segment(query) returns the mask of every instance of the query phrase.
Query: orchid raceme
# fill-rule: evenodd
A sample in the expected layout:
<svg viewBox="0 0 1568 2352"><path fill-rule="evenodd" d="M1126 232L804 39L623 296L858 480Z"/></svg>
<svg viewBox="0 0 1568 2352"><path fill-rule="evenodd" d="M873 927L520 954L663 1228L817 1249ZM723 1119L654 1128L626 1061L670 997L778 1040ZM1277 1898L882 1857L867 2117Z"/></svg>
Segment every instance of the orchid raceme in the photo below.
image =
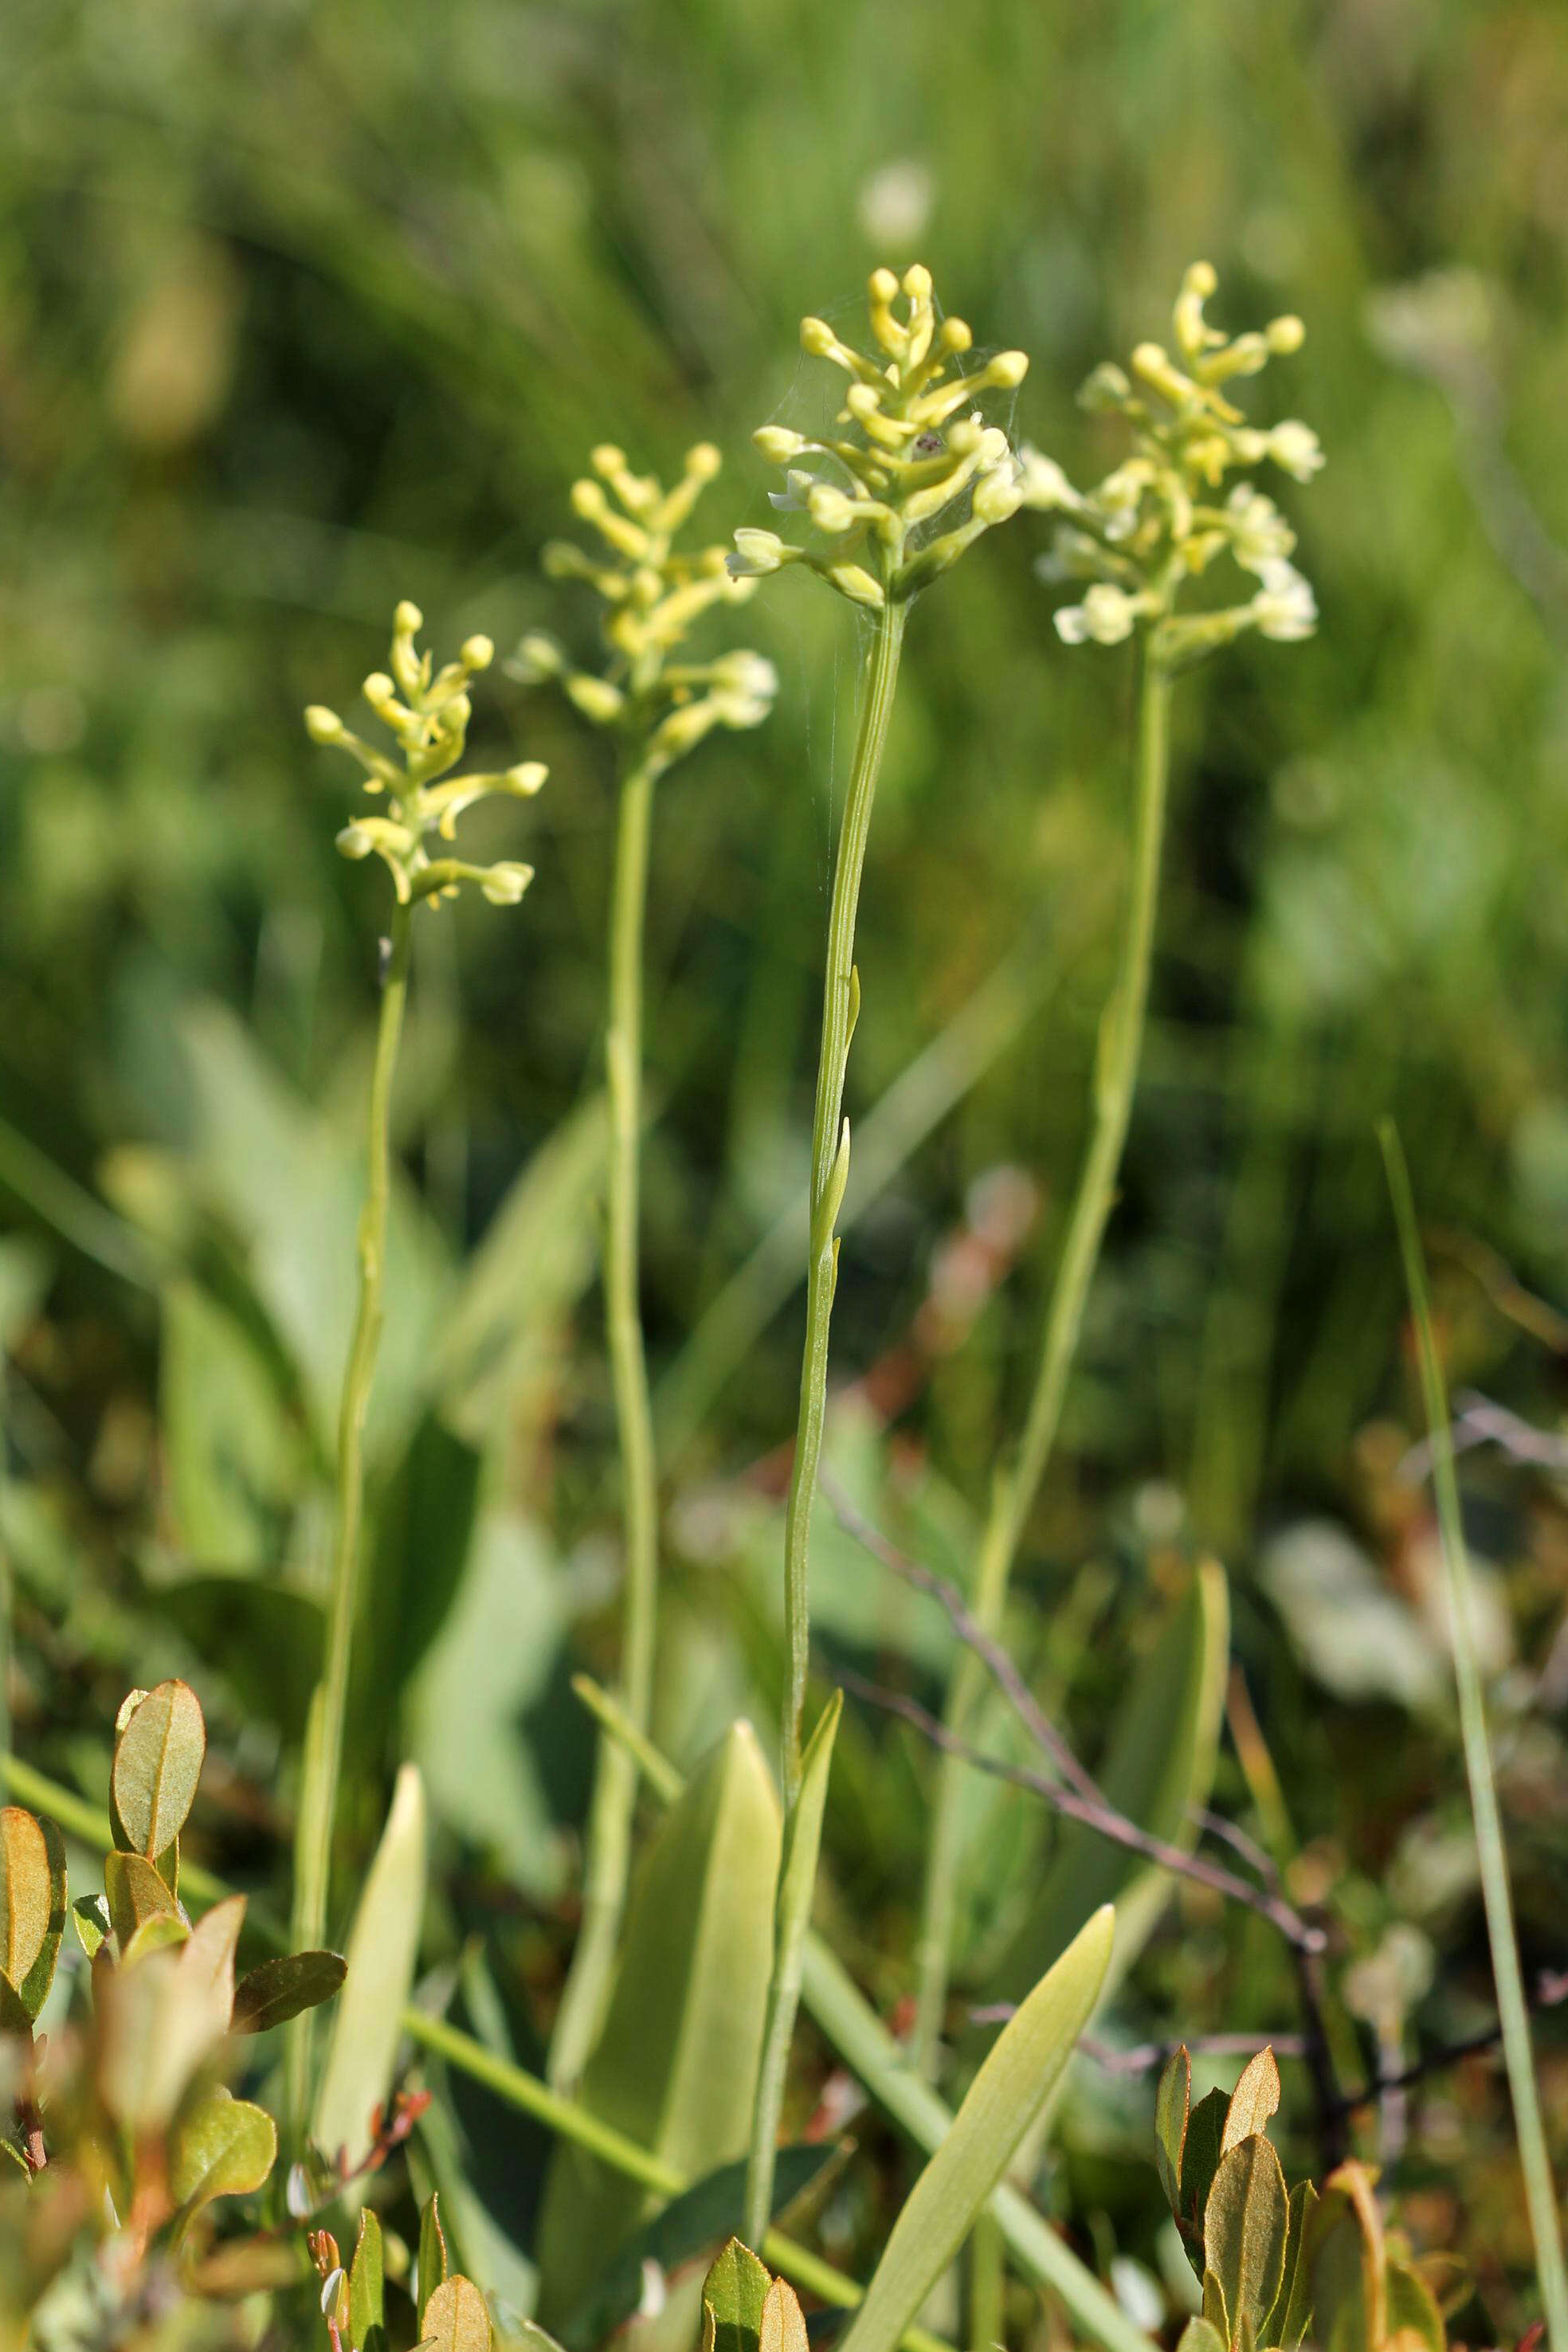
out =
<svg viewBox="0 0 1568 2352"><path fill-rule="evenodd" d="M625 1559L621 1682L626 1712L639 1731L648 1729L655 1654L658 1537L657 1465L640 1312L639 1213L643 1045L642 968L652 800L656 782L715 729L750 730L768 716L777 684L773 664L744 647L694 660L685 654L685 638L712 610L745 603L755 583L731 578L721 545L678 551L673 541L721 464L716 449L703 442L688 451L681 478L672 488L632 471L621 448L604 444L591 453L592 472L574 484L571 504L604 543L595 553L564 541L545 549L544 569L555 578L584 580L601 598L608 661L600 672L574 667L559 641L541 632L525 635L510 667L526 682L556 679L576 709L618 741L619 802L611 897L606 1062L611 1132L603 1289L621 1461ZM559 2089L576 2084L593 2047L612 1975L630 1865L637 1776L622 1749L601 1738L585 1854L583 1922L550 2049L551 2079Z"/></svg>
<svg viewBox="0 0 1568 2352"><path fill-rule="evenodd" d="M315 742L345 748L363 766L367 793L386 793L388 813L356 816L337 835L338 847L349 858L381 856L390 871L400 905L457 896L463 882L473 882L494 905L517 904L532 877L532 867L507 860L482 868L445 855L443 845L455 838L456 820L463 811L489 796L531 798L546 780L541 762L522 762L498 772L448 774L463 755L472 708L468 687L494 657L490 638L477 634L465 641L456 660L433 674L431 656L418 651L415 640L424 623L418 608L405 599L396 607L391 651L391 675L374 671L363 682L363 698L396 740L404 765L363 741L328 707L312 705L305 714L307 730Z"/></svg>
<svg viewBox="0 0 1568 2352"><path fill-rule="evenodd" d="M1298 317L1282 315L1262 330L1230 338L1206 322L1204 307L1217 285L1213 267L1201 261L1189 268L1173 310L1174 355L1151 341L1132 352L1128 372L1108 362L1092 372L1079 397L1090 411L1121 415L1132 429L1133 452L1092 490L1079 493L1055 461L1028 447L1021 456L1021 496L1026 505L1062 516L1055 547L1038 566L1043 578L1088 582L1082 600L1058 610L1055 625L1065 643L1116 644L1144 625L1155 630L1160 658L1178 664L1252 631L1284 642L1310 635L1318 620L1311 586L1290 562L1296 535L1269 496L1250 480L1237 480L1222 498L1226 475L1266 463L1306 484L1324 463L1317 435L1297 419L1264 430L1250 425L1226 389L1301 346L1304 330ZM1177 610L1183 590L1225 556L1258 583L1242 601L1191 613Z"/></svg>
<svg viewBox="0 0 1568 2352"><path fill-rule="evenodd" d="M773 1967L754 2108L744 2211L747 2230L757 2237L770 2210L776 2142L838 1705L834 1698L807 1742L803 1732L809 1657L808 1570L811 1524L826 1423L830 1327L838 1262L837 1223L850 1170L850 1130L843 1108L848 1056L862 997L854 955L858 903L876 787L890 723L910 599L1021 504L1018 467L1006 436L973 404L984 390L1016 388L1028 370L1024 353L1006 350L975 368L963 365L973 338L961 319L938 320L930 270L916 265L901 279L881 268L868 280L871 352L854 349L816 316L802 320L802 347L849 376L837 436L815 440L772 424L752 436L764 457L785 468L786 486L773 505L804 511L830 549L792 547L771 531L739 531L729 568L742 581L802 562L871 618L855 747L846 794L831 895L813 1127L805 1333L784 1534L784 1607L789 1674L783 1711L782 1772L785 1802L784 1853L775 1910Z"/></svg>
<svg viewBox="0 0 1568 2352"><path fill-rule="evenodd" d="M294 1940L304 1948L321 1944L328 1917L332 1845L356 1613L364 1501L363 1430L383 1327L391 1176L391 1101L407 996L414 907L423 899L436 906L472 882L493 905L515 905L532 879L532 866L512 860L479 866L444 854L460 812L489 796L531 798L546 779L542 764L526 761L499 772L450 774L463 755L471 712L468 684L494 657L490 639L474 635L438 673L415 641L424 623L416 605L404 600L395 609L388 674L374 671L363 683L365 699L399 744L403 764L363 741L326 706L308 709L305 724L313 740L348 749L365 769L365 791L386 796L388 814L357 816L338 835L338 847L352 859L379 855L391 873L395 898L383 950L380 1003L367 1118L367 1187L358 1231L356 1305L340 1401L331 1591L321 1677L313 1697L306 1740L295 1841ZM302 2131L310 2086L310 2037L309 2017L295 2023L289 2055L289 2105L294 2130Z"/></svg>
<svg viewBox="0 0 1568 2352"><path fill-rule="evenodd" d="M742 580L803 562L854 604L875 610L905 601L950 566L985 530L1009 518L1022 501L1018 465L1005 430L986 423L974 403L988 390L1015 390L1028 371L1026 354L1010 349L966 369L973 333L958 317L938 320L930 270L916 265L900 280L889 268L877 269L869 280L869 319L874 352L853 349L820 317L802 320L803 351L839 367L850 380L836 423L843 431L815 438L775 424L761 427L752 437L763 456L784 470L785 488L769 495L776 509L805 512L827 546L795 546L769 530L739 530L729 569Z"/></svg>
<svg viewBox="0 0 1568 2352"><path fill-rule="evenodd" d="M1112 1210L1136 1085L1154 943L1169 774L1169 709L1174 677L1192 661L1249 630L1286 642L1310 635L1318 617L1310 585L1290 562L1295 534L1268 495L1243 479L1216 504L1226 473L1268 460L1304 481L1323 463L1315 433L1295 420L1267 432L1251 427L1221 388L1301 345L1303 326L1290 315L1230 341L1205 322L1203 305L1215 289L1215 271L1203 262L1189 268L1173 311L1177 362L1153 342L1137 348L1128 373L1110 363L1092 373L1079 396L1090 409L1120 413L1133 428L1133 452L1090 492L1079 492L1057 462L1026 447L1019 461L1024 503L1064 518L1042 575L1088 581L1081 601L1056 612L1056 630L1066 644L1137 642L1139 681L1128 899L1115 984L1102 1020L1089 1141L1063 1235L1030 1398L1016 1451L996 1467L972 1589L974 1621L989 1637L1001 1628L1012 1567L1052 1454L1103 1236ZM922 1903L914 2049L923 2067L938 2070L953 1940L961 1836L960 1766L950 1754L941 1767ZM1244 604L1183 613L1182 593L1222 554L1259 583ZM968 1652L957 1660L949 1685L944 1724L955 1735L969 1726L984 1680L976 1657Z"/></svg>
<svg viewBox="0 0 1568 2352"><path fill-rule="evenodd" d="M732 577L722 545L677 551L673 541L721 464L713 445L700 442L686 454L681 478L668 490L653 477L633 473L621 448L605 443L591 452L591 473L572 486L573 510L597 533L604 546L592 551L566 540L547 544L542 561L550 577L584 581L604 602L603 632L610 655L603 672L574 667L559 641L542 631L524 635L509 667L527 683L554 678L584 717L635 740L640 758L658 774L694 749L714 727L743 730L761 723L771 709L778 680L772 663L745 648L695 662L670 659L699 621L714 607L742 604L752 592L752 582Z"/></svg>

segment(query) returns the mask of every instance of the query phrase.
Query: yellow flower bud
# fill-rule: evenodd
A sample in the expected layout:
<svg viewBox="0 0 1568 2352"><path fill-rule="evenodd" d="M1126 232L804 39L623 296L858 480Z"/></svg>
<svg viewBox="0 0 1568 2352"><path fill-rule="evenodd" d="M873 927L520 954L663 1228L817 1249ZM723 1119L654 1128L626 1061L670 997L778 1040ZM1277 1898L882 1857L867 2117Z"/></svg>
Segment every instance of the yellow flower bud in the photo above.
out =
<svg viewBox="0 0 1568 2352"><path fill-rule="evenodd" d="M324 706L309 706L304 714L304 724L312 740L322 746L341 742L345 732L343 723L337 714Z"/></svg>

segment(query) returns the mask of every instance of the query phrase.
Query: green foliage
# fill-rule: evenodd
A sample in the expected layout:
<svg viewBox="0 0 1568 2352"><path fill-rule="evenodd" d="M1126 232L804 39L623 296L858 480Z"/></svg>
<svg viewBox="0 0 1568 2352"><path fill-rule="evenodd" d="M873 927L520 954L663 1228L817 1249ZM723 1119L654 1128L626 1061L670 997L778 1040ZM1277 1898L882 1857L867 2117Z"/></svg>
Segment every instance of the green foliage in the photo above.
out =
<svg viewBox="0 0 1568 2352"><path fill-rule="evenodd" d="M974 2078L948 2134L920 2177L900 2213L846 2341L846 2352L891 2352L971 2231L1024 2137L1051 2095L1094 2008L1111 1956L1114 1916L1108 1906L1090 1918L1010 2020Z"/></svg>
<svg viewBox="0 0 1568 2352"><path fill-rule="evenodd" d="M747 2345L800 2352L790 2294L847 2310L896 2254L907 2276L946 2245L863 2095L942 2163L976 2042L968 2001L1025 1992L1103 1899L1118 1911L1100 2042L994 2193L964 2339L1016 2346L1043 2284L1083 2336L1127 2347L1179 2316L1125 2042L1306 2028L1319 2147L1269 2070L1194 2101L1184 2070L1157 2095L1156 2167L1207 2314L1186 2352L1439 2352L1439 2243L1486 2259L1458 2331L1496 2343L1565 2326L1547 2147L1563 2138L1561 2033L1527 2017L1522 1948L1550 1956L1567 1854L1562 1781L1561 38L1546 1L1276 11L982 1L964 39L924 50L899 10L595 10L458 0L367 29L355 0L216 13L173 0L131 31L102 0L17 0L2 28L6 352L0 532L23 559L0 637L0 2347L535 2344L533 2256L578 2262L582 2348L693 2352L700 2272L742 2221L761 2274ZM1232 1865L1322 1921L1321 1980L1258 1912L1053 1820L1031 1792L945 1764L936 1900L918 1927L936 1774L903 1728L830 1697L832 1788L797 1780L808 1666L926 1701L952 1670L952 1627L809 1505L816 1450L920 1563L949 1577L1130 1819L1182 1845L1236 1826ZM625 1931L581 1834L593 1738L567 1690L586 1665L682 1767L742 1717L785 1731L786 1931L760 2021L777 1801L759 1763L749 1853L684 1868ZM1500 2074L1360 2102L1378 2077L1436 2072L1491 2013L1373 1114L1392 1108L1419 1179L1437 1297L1416 1315L1456 1618L1467 1760L1527 2174L1517 2195ZM597 1069L616 751L704 742L645 887L647 1117L616 1014L611 1243ZM387 750L312 705L311 731L360 760L373 796L341 832L380 859L392 929L381 989L367 876L343 871L300 703L374 658L369 632L405 576L462 641L438 674L404 604L374 708ZM1056 633L1151 655L1175 703L1169 820L1125 822L1121 656L1060 662L1034 567L1079 581ZM812 2117L827 2208L795 2241L731 2201L746 2118ZM835 799L879 809L852 941L834 885L831 1087L809 1131L798 1066L816 1013ZM781 581L749 609L759 650L682 658L758 570L821 573L879 633L851 758L850 653ZM709 1408L672 1413L619 1556L605 1347ZM527 938L471 902L518 890L513 685L557 788L536 804ZM1052 556L1027 511L922 615L898 711L885 622L1016 504L1068 526ZM809 1228L811 1406L795 1470L787 1658L776 1622L781 1448L798 1395L798 1278ZM536 583L532 552L572 498L604 666ZM915 251L1034 356L968 362ZM301 2032L275 2163L272 2029L336 1993L325 2070ZM947 1718L975 1746L1038 1767L1034 1736L998 1694ZM623 1882L659 1844L612 1722ZM993 1017L1021 934L1051 941L1048 1019L1032 977ZM715 462L763 416L782 536L754 467ZM793 1937L832 2050L791 2032ZM1256 462L1315 473L1310 499L1231 487ZM519 646L489 709L468 710L490 638ZM1047 1294L1046 1397L1014 1441ZM876 259L867 352L839 296ZM700 481L714 546L672 544Z"/></svg>
<svg viewBox="0 0 1568 2352"><path fill-rule="evenodd" d="M348 1941L344 1990L335 2011L331 2038L312 2111L311 2136L320 2148L354 2167L363 2159L375 2137L375 2118L386 2100L416 1965L424 1909L426 1864L426 1820L422 1781L415 1766L405 1766L400 1771L383 1834L361 1896Z"/></svg>
<svg viewBox="0 0 1568 2352"><path fill-rule="evenodd" d="M195 1801L207 1740L203 1709L189 1685L173 1680L130 1695L119 1713L110 1773L112 1812L103 1826L105 1892L68 1905L89 1969L89 2000L49 2077L47 2104L37 2065L45 2037L34 2030L52 1990L68 1902L64 1843L58 1826L16 1805L0 1811L0 1948L10 1966L0 1973L0 2030L15 2056L1 2084L0 2143L28 2182L27 2209L14 2228L0 2214L0 2251L24 2320L36 2312L43 2346L108 2247L119 2247L102 2273L112 2307L128 2311L176 2252L185 2283L200 2293L215 2203L254 2197L271 2178L278 2152L278 2127L265 2106L234 2095L219 2072L234 2063L232 2036L253 2034L336 1993L345 1965L335 1953L289 1954L263 1962L237 1981L236 1958L246 1920L246 1897L224 1895L193 1921L178 1894L180 1841ZM213 2273L219 2296L245 2270L242 2259Z"/></svg>
<svg viewBox="0 0 1568 2352"><path fill-rule="evenodd" d="M1378 2352L1397 2341L1402 2352L1446 2352L1447 2333L1435 2294L1401 2239L1387 2232L1374 2194L1376 2170L1353 2158L1333 2169L1321 2193L1308 2181L1289 2191L1267 2128L1280 2105L1280 2080L1271 2049L1250 2059L1232 2094L1213 2091L1191 2107L1191 2063L1184 2046L1174 2054L1162 2075L1156 2104L1157 2163L1161 2182L1203 2292L1203 2315L1189 2321L1181 2339L1182 2352L1260 2352L1272 2346L1291 2352L1308 2336L1325 2352Z"/></svg>
<svg viewBox="0 0 1568 2352"><path fill-rule="evenodd" d="M770 1970L773 1906L780 1849L779 1803L750 1725L736 1723L671 1808L644 1859L629 1904L617 1977L603 2028L584 2072L581 2095L584 2107L690 2179L743 2153L747 2145ZM541 2316L547 2326L564 2319L622 2239L647 2214L647 2192L579 2149L562 2142L552 2158L537 2244L541 2271Z"/></svg>

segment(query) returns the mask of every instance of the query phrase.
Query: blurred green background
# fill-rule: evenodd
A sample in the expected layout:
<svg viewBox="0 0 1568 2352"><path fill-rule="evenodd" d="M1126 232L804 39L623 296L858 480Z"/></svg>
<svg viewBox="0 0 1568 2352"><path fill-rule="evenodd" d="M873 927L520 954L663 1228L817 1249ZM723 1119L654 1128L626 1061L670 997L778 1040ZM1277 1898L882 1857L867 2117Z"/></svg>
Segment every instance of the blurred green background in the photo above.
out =
<svg viewBox="0 0 1568 2352"><path fill-rule="evenodd" d="M1298 310L1308 341L1250 390L1262 421L1299 415L1321 433L1329 464L1310 489L1283 487L1322 613L1300 647L1248 643L1181 689L1177 782L1150 1048L1063 1445L1023 1566L1018 1637L1090 1752L1151 1596L1215 1546L1233 1576L1237 1654L1284 1786L1306 1887L1335 1908L1339 1964L1369 1965L1394 1927L1439 1956L1432 1988L1395 1999L1394 2046L1469 2030L1490 2013L1423 1490L1397 1474L1417 1429L1373 1123L1398 1118L1427 1223L1451 1374L1544 1427L1558 1418L1568 1327L1568 33L1558 0L10 0L0 26L0 1329L17 1743L62 1776L101 1787L109 1720L126 1682L185 1672L228 1759L208 1835L231 1868L279 1867L303 1695L312 1675L331 1400L341 1360L384 878L336 855L348 764L305 740L307 701L347 707L411 595L440 654L483 628L503 648L544 624L587 653L591 600L541 580L595 440L660 471L700 436L727 453L701 514L711 535L767 519L757 424L810 410L798 315L858 302L872 263L920 258L984 343L1025 348L1015 427L1083 480L1115 447L1071 395L1096 359L1163 330L1191 258L1219 269L1226 328ZM374 1412L383 1498L377 1575L401 1599L361 1694L360 1828L378 1820L388 1759L419 1754L447 1825L438 1936L483 1935L521 2049L548 2017L569 1920L588 1739L564 1689L573 1659L614 1669L614 1440L594 1277L603 940L612 812L604 747L550 696L493 676L479 688L474 745L552 777L535 805L475 825L479 854L521 855L539 880L519 915L474 903L422 924L397 1107L408 1180L386 1370ZM1048 533L1022 517L919 608L868 870L851 1079L859 1142L836 1323L836 1376L861 1381L837 1444L866 1499L961 1564L1021 1399L1082 1129L1124 866L1130 668L1121 655L1058 646L1034 575ZM774 719L758 733L716 737L666 790L656 818L644 1294L666 1449L665 1666L660 1726L685 1757L738 1705L767 1717L777 1451L794 1421L800 1303L794 1242L766 1238L803 1181L835 793L854 682L853 619L795 576L773 584L738 630L778 662ZM1486 1452L1466 1475L1487 1571L1505 1802L1512 1813L1527 1967L1568 1958L1568 1523L1549 1474ZM864 1717L829 1824L843 1926L878 1997L907 1984L929 1762ZM1460 2247L1501 2329L1527 2254L1486 2064L1442 2079L1404 2147L1425 2242ZM1295 2022L1284 1963L1237 1922L1192 1906L1126 1997L1129 2032ZM1082 2071L1066 2141L1099 2233L1147 2250L1146 2086ZM858 1561L826 1545L820 1631L888 1679L939 1687L946 1643ZM1568 2124L1568 2047L1542 2028L1558 2147ZM987 1800L987 1837L1034 1838L1016 1796ZM982 1839L970 1894L976 1949L994 1925Z"/></svg>

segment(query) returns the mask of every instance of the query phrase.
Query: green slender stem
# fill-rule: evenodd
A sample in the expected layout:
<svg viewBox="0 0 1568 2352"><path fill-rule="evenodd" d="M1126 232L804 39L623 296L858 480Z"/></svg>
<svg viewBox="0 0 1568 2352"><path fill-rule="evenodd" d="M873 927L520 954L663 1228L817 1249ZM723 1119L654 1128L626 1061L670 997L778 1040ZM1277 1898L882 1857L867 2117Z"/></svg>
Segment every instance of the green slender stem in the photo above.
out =
<svg viewBox="0 0 1568 2352"><path fill-rule="evenodd" d="M826 1418L830 1318L837 1268L837 1219L847 1177L849 1141L843 1104L848 1055L858 1009L858 982L854 961L856 919L875 793L894 701L906 614L903 604L889 603L877 614L835 866L826 948L823 1013L813 1128L806 1318L796 1436L786 1509L784 1588L787 1678L782 1747L784 1817L764 2040L754 2092L745 2203L749 2225L770 2211L778 2133L816 1867L824 1790L815 1787L810 1806L803 1805L803 1723L809 1661L808 1568L810 1532Z"/></svg>
<svg viewBox="0 0 1568 2352"><path fill-rule="evenodd" d="M358 1234L359 1287L341 1402L331 1597L322 1675L313 1699L296 1834L292 1937L295 1949L318 1948L326 1937L332 1849L359 1589L363 1507L363 1430L384 1319L385 1264L391 1177L390 1109L394 1077L405 1007L411 939L411 906L399 899L393 909L369 1102L367 1187ZM307 2011L293 2025L288 2056L289 2113L294 2130L303 2130L309 2083L312 2015Z"/></svg>
<svg viewBox="0 0 1568 2352"><path fill-rule="evenodd" d="M651 1700L657 1608L658 1509L656 1456L639 1302L639 1192L642 1099L643 959L651 807L657 768L646 756L627 767L620 789L610 928L606 1057L610 1130L604 1286L607 1335L621 1462L625 1553L621 1683L625 1706L633 1724L646 1732ZM628 1881L637 1786L637 1769L616 1741L600 1738L587 1837L582 1925L550 2047L548 2074L558 2090L578 2082L598 2031L613 1968Z"/></svg>
<svg viewBox="0 0 1568 2352"><path fill-rule="evenodd" d="M1091 1281L1115 1194L1140 1060L1155 926L1169 766L1170 674L1145 637L1141 656L1131 891L1117 980L1102 1022L1097 1057L1091 1131L1047 1312L1038 1368L1016 1456L995 1474L970 1607L980 1628L994 1637L1000 1630L1011 1570L1023 1531L1050 1460ZM940 1769L916 1958L918 1984L913 2047L917 2062L929 2074L936 2063L947 1995L960 1863L963 1763L948 1755ZM966 1647L952 1670L944 1717L946 1727L961 1734L984 1688L986 1672L977 1654Z"/></svg>
<svg viewBox="0 0 1568 2352"><path fill-rule="evenodd" d="M822 1026L814 1113L807 1303L796 1436L786 1511L784 1590L788 1684L783 1734L783 1776L786 1812L792 1811L799 1794L802 1767L802 1728L808 1670L809 1637L807 1579L810 1530L825 1423L830 1319L837 1270L835 1177L843 1165L841 1126L847 1065L858 1003L853 960L857 911L874 797L894 700L906 614L903 604L889 604L877 614L835 868L826 949Z"/></svg>
<svg viewBox="0 0 1568 2352"><path fill-rule="evenodd" d="M1005 2320L1005 2243L994 2216L988 2209L976 2222L970 2246L969 2315L968 2339L973 2352L984 2352L1004 2342Z"/></svg>
<svg viewBox="0 0 1568 2352"><path fill-rule="evenodd" d="M1403 1150L1392 1120L1378 1125L1416 1336L1421 1381L1432 1449L1434 1484L1445 1564L1462 1740L1477 1838L1479 1864L1524 2189L1550 2352L1568 2352L1568 2275L1551 2163L1538 2097L1532 2044L1514 1921L1504 1837L1493 1772L1475 1622L1473 1586L1455 1471L1449 1405L1433 1330L1415 1208Z"/></svg>

